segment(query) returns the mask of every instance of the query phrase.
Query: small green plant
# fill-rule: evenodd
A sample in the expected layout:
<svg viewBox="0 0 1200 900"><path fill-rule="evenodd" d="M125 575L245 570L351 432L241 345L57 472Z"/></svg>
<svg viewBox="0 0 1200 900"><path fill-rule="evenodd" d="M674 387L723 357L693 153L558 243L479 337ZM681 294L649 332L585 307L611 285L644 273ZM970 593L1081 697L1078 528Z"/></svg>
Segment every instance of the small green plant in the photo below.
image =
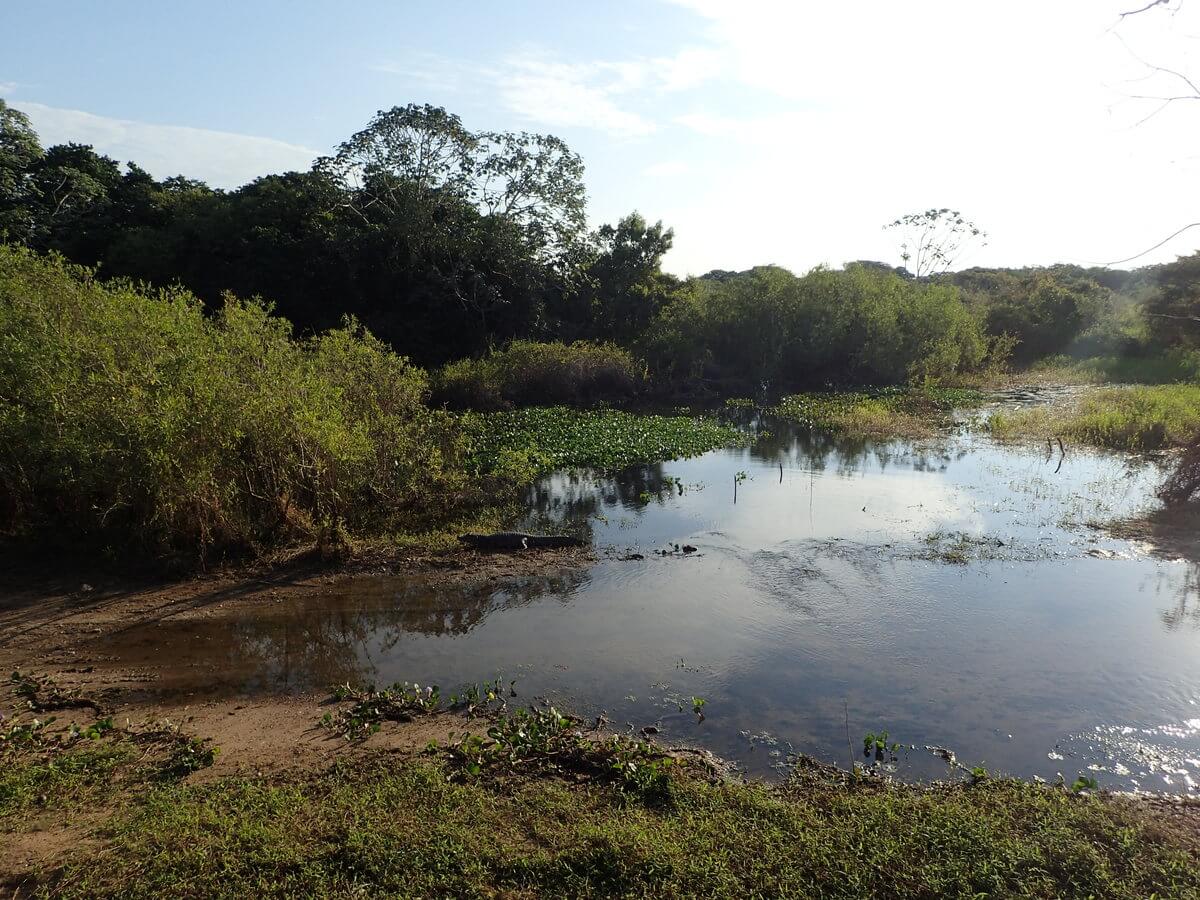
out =
<svg viewBox="0 0 1200 900"><path fill-rule="evenodd" d="M46 729L55 721L54 716L44 720L36 718L27 721L18 716L7 719L0 712L0 756L22 749L26 749L42 745L47 739Z"/></svg>
<svg viewBox="0 0 1200 900"><path fill-rule="evenodd" d="M606 740L593 740L584 736L580 718L563 714L552 706L543 708L532 707L510 714L500 713L484 735L465 734L447 749L458 776L465 779L530 772L612 778L625 790L645 799L660 798L669 792L668 772L676 761L650 743L616 736Z"/></svg>
<svg viewBox="0 0 1200 900"><path fill-rule="evenodd" d="M69 728L69 739L75 739L80 738L88 740L94 740L114 730L114 723L111 715L82 728L72 722Z"/></svg>
<svg viewBox="0 0 1200 900"><path fill-rule="evenodd" d="M31 711L47 711L81 707L90 707L98 710L98 705L92 700L81 695L78 691L61 689L50 677L25 674L18 670L11 673L10 682L15 694L24 700Z"/></svg>
<svg viewBox="0 0 1200 900"><path fill-rule="evenodd" d="M702 711L707 702L704 698L693 696L691 699L693 712L694 712L700 722L704 722L705 715Z"/></svg>
<svg viewBox="0 0 1200 900"><path fill-rule="evenodd" d="M1072 784L1070 788L1073 793L1081 793L1085 791L1093 791L1097 790L1099 786L1097 780L1092 777L1080 774Z"/></svg>
<svg viewBox="0 0 1200 900"><path fill-rule="evenodd" d="M161 769L164 777L180 779L196 771L212 766L220 752L218 747L212 745L208 739L179 735L174 748Z"/></svg>
<svg viewBox="0 0 1200 900"><path fill-rule="evenodd" d="M335 686L333 696L339 701L354 700L350 708L322 716L321 725L339 733L351 741L362 740L379 731L383 721L409 721L419 716L436 712L441 704L440 689L435 685L422 686L418 683L399 682L379 691L373 686L361 691L347 684Z"/></svg>
<svg viewBox="0 0 1200 900"><path fill-rule="evenodd" d="M407 721L445 709L464 712L468 718L485 711L504 711L507 707L504 684L499 677L492 681L467 685L448 697L444 707L441 689L436 685L421 685L416 682L397 682L385 689L368 688L358 689L347 683L334 686L330 691L336 701L354 700L353 706L333 713L325 713L319 721L322 726L339 733L351 741L362 740L380 731L384 721ZM515 681L508 684L508 694L516 696Z"/></svg>
<svg viewBox="0 0 1200 900"><path fill-rule="evenodd" d="M455 710L463 710L469 718L484 710L497 706L501 711L507 707L502 681L498 676L494 681L468 685L461 689L460 693L452 694L448 701L449 708ZM515 683L513 679L509 684L508 692L509 696L516 696Z"/></svg>
<svg viewBox="0 0 1200 900"><path fill-rule="evenodd" d="M898 759L897 754L901 747L900 743L889 740L889 734L886 729L877 733L869 732L863 737L863 752L866 757L873 757L876 762L894 762Z"/></svg>

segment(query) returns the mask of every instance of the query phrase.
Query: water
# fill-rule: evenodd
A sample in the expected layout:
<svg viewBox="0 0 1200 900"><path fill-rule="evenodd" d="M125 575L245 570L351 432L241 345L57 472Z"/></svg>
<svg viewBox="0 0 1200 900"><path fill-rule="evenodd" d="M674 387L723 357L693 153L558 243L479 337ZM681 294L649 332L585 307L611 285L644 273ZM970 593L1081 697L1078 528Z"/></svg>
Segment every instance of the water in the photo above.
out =
<svg viewBox="0 0 1200 900"><path fill-rule="evenodd" d="M376 578L345 581L329 596L288 601L254 616L146 626L123 634L107 649L133 665L170 663L161 679L165 690L242 693L312 690L337 682L435 681L447 687L498 676L515 680L522 700L544 697L586 715L604 711L617 727L657 725L662 740L704 746L758 775L772 777L795 751L845 765L861 757L862 735L884 728L907 747L894 767L902 778L945 777L948 767L924 746L950 747L964 763L1024 777L1086 774L1112 788L1196 792L1200 785L1200 560L1162 558L1143 545L1105 537L1093 524L1130 516L1149 506L1160 471L1151 464L1083 450L1010 449L965 432L927 443L840 441L826 434L780 428L749 447L631 470L616 478L559 473L531 489L525 527L567 527L590 533L603 558L588 570L523 580L490 589L456 587L422 579ZM692 696L706 699L702 723L692 712Z"/></svg>

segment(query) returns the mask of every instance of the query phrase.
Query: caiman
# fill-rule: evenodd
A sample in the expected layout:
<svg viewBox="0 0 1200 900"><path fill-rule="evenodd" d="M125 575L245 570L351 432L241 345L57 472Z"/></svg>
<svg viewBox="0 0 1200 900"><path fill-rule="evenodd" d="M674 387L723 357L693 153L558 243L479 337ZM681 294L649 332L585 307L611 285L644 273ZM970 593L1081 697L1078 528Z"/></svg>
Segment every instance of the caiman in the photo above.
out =
<svg viewBox="0 0 1200 900"><path fill-rule="evenodd" d="M515 532L502 532L491 534L477 534L471 533L460 535L457 540L478 550L505 551L515 551L529 549L545 549L583 546L584 542L579 538L563 535L537 535Z"/></svg>

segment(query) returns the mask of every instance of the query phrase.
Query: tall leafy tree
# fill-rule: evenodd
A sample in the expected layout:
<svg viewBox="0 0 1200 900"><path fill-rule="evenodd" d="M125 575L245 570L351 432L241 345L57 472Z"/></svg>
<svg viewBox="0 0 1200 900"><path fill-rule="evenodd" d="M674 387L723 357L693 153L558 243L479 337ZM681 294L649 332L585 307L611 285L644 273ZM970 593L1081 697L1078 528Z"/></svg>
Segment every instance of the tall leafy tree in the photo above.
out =
<svg viewBox="0 0 1200 900"><path fill-rule="evenodd" d="M41 144L27 116L0 99L0 235L7 234L11 240L27 241L34 228L34 191L30 175L33 168L43 155Z"/></svg>
<svg viewBox="0 0 1200 900"><path fill-rule="evenodd" d="M679 287L678 280L661 271L661 261L673 244L674 232L660 221L650 225L638 212L622 217L615 225L602 225L593 235L594 256L587 268L587 283L585 287L587 327L593 336L628 342L641 333L649 323L672 298Z"/></svg>

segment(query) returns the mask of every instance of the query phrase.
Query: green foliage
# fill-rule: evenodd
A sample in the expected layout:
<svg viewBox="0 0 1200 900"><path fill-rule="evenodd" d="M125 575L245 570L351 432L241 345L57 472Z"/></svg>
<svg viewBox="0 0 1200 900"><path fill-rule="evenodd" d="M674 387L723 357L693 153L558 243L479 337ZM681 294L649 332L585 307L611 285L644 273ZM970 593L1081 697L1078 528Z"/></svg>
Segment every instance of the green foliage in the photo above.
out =
<svg viewBox="0 0 1200 900"><path fill-rule="evenodd" d="M432 399L460 409L494 410L536 404L564 404L581 406L628 399L645 383L645 371L628 352L612 344L515 341L502 350L495 351L480 359L467 359L446 365L432 377Z"/></svg>
<svg viewBox="0 0 1200 900"><path fill-rule="evenodd" d="M34 223L31 206L34 198L31 171L44 154L38 138L26 114L10 106L0 98L0 239L27 240L33 232Z"/></svg>
<svg viewBox="0 0 1200 900"><path fill-rule="evenodd" d="M640 214L635 212L619 220L616 225L602 225L592 236L590 254L577 288L567 297L563 311L564 327L611 340L630 342L640 336L660 310L677 296L680 286L679 280L661 271L661 261L672 245L675 234L660 221L650 226Z"/></svg>
<svg viewBox="0 0 1200 900"><path fill-rule="evenodd" d="M229 298L216 317L207 317L196 299L181 291L152 292L124 283L99 284L90 271L11 247L0 247L0 508L8 531L53 530L117 552L138 546L163 555L202 556L213 549L258 547L297 533L310 536L379 521L402 524L418 521L432 509L452 507L463 495L463 477L453 469L460 448L453 418L425 407L425 375L353 324L303 342L292 340L290 326L258 304Z"/></svg>
<svg viewBox="0 0 1200 900"><path fill-rule="evenodd" d="M615 470L639 463L690 457L718 447L744 442L747 438L740 431L708 419L683 416L639 415L617 411L579 411L561 407L523 409L509 412L464 414L463 423L471 449L471 465L479 472L492 474L523 469L528 476L558 468L580 467Z"/></svg>
<svg viewBox="0 0 1200 900"><path fill-rule="evenodd" d="M171 753L162 766L161 776L168 779L181 779L195 772L213 765L220 750L207 739L179 735L174 744Z"/></svg>
<svg viewBox="0 0 1200 900"><path fill-rule="evenodd" d="M1172 385L1104 388L1090 392L1072 404L1033 407L1013 412L998 412L989 419L988 426L992 434L1002 440L1027 439L1042 442L1053 436L1109 449L1143 452L1188 445L1200 434L1200 385Z"/></svg>
<svg viewBox="0 0 1200 900"><path fill-rule="evenodd" d="M817 269L800 279L777 267L765 267L726 277L697 279L685 296L663 309L640 345L656 370L679 379L693 378L709 370L741 378L755 386L813 384L833 378L883 384L933 380L972 370L983 362L986 349L979 327L951 286L911 280L856 265L840 272Z"/></svg>
<svg viewBox="0 0 1200 900"><path fill-rule="evenodd" d="M54 718L26 720L19 715L8 721L0 714L0 832L7 831L36 810L77 809L132 781L140 787L154 783L174 782L214 763L218 750L209 740L186 735L178 725L167 722L122 729L116 727L111 716L100 718L82 727L72 723L66 730L54 726Z"/></svg>
<svg viewBox="0 0 1200 900"><path fill-rule="evenodd" d="M1105 341L1097 332L1085 341L1084 334L1101 323L1112 331L1118 306L1112 291L1098 283L1089 272L1071 267L1057 266L1045 269L1006 270L972 269L946 276L943 280L961 286L968 305L981 317L988 334L996 338L1006 334L1013 343L1011 355L1014 361L1024 364L1069 349L1087 352L1122 350L1123 335L1113 333Z"/></svg>
<svg viewBox="0 0 1200 900"><path fill-rule="evenodd" d="M898 752L901 748L900 743L893 741L889 741L889 732L885 729L877 733L869 732L863 737L863 750L864 756L873 757L876 762L896 762Z"/></svg>
<svg viewBox="0 0 1200 900"><path fill-rule="evenodd" d="M1200 869L1193 851L1133 803L991 778L977 785L922 789L864 779L796 782L779 789L755 784L714 783L672 774L670 804L635 804L619 779L463 778L455 763L401 762L382 756L345 762L331 770L282 778L228 778L202 785L160 786L136 803L123 803L105 826L106 844L74 847L60 870L42 871L27 893L54 897L156 897L181 893L219 897L255 896L788 897L862 898L1005 897L1187 897L1200 892Z"/></svg>
<svg viewBox="0 0 1200 900"><path fill-rule="evenodd" d="M1062 383L1166 384L1182 382L1200 382L1200 351L1175 347L1153 356L1101 356L1077 359L1062 355L1049 357L1039 361L1028 369L1028 375L1037 380L1051 380Z"/></svg>
<svg viewBox="0 0 1200 900"><path fill-rule="evenodd" d="M349 708L333 713L326 713L321 720L322 725L341 734L349 740L361 740L379 731L383 721L409 721L419 716L436 712L441 706L440 689L434 684L423 688L417 683L398 682L387 688L378 690L373 687L361 690L344 685L335 688L334 695L337 700L353 699L355 703Z"/></svg>
<svg viewBox="0 0 1200 900"><path fill-rule="evenodd" d="M1174 263L1160 267L1156 273L1157 290L1145 304L1149 329L1155 340L1164 346L1200 350L1200 252L1187 257L1181 257Z"/></svg>
<svg viewBox="0 0 1200 900"><path fill-rule="evenodd" d="M587 738L582 734L580 718L559 713L553 706L544 708L533 707L497 716L484 737L467 733L449 748L450 759L461 777L470 779L516 773L588 776L613 779L625 790L647 800L665 798L670 788L669 771L676 761L650 743L617 736L602 740Z"/></svg>
<svg viewBox="0 0 1200 900"><path fill-rule="evenodd" d="M868 391L796 394L785 397L768 412L796 424L817 427L857 437L922 437L933 433L934 426L945 421L953 410L978 406L984 396L976 390L956 388L925 387L921 388L887 388Z"/></svg>

